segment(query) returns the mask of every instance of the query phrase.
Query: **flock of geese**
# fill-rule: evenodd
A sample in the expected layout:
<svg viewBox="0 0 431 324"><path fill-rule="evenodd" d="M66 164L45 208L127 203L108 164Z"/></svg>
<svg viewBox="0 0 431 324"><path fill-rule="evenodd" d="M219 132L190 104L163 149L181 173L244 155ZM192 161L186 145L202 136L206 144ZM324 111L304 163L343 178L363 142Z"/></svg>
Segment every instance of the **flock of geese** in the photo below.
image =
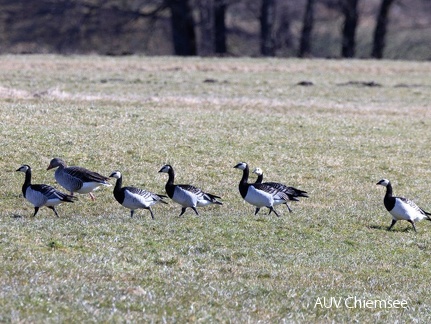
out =
<svg viewBox="0 0 431 324"><path fill-rule="evenodd" d="M189 184L174 184L175 176L173 167L167 164L162 167L159 172L168 174L168 179L165 186L167 196L131 186L122 187L122 175L120 171L115 171L108 177L82 167L74 166L68 166L61 158L53 158L46 170L56 169L54 175L56 181L71 194L66 194L46 184L31 184L31 166L23 165L15 171L25 172L25 180L22 189L22 194L34 207L34 218L41 207L45 206L53 210L56 216L60 217L54 207L64 202L74 202L76 198L73 193L89 194L91 199L95 199L92 192L102 186L111 186L109 178L116 178L113 194L118 203L129 210L132 218L136 209L147 209L154 220L154 214L151 207L158 203L167 204L165 198L170 198L181 206L180 216L184 214L187 208L191 208L198 216L197 207L203 207L211 204L222 205L221 197L206 192ZM255 207L255 216L263 206L269 209L269 214L273 213L279 216L274 207L281 204L287 205L289 212L293 212L288 203L290 201L299 201L299 198L308 197L307 192L290 186L275 182L263 182L263 171L258 167L252 172L258 175L256 182L248 183L249 173L249 167L247 163L241 162L233 167L242 170L242 177L239 183L239 192L244 200ZM415 222L426 219L431 221L431 213L426 212L409 199L393 196L391 182L386 179L382 179L376 184L386 187L386 193L384 199L384 206L392 216L392 222L388 230L392 228L397 221L406 220L412 224L414 231L416 231Z"/></svg>

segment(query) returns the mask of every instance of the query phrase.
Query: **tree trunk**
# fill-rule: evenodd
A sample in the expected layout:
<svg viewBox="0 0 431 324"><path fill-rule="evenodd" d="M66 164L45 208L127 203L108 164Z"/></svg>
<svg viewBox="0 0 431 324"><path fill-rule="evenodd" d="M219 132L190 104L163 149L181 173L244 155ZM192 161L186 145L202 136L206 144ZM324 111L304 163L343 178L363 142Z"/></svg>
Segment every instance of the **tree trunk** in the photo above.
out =
<svg viewBox="0 0 431 324"><path fill-rule="evenodd" d="M298 55L300 57L311 57L311 35L313 27L314 21L314 6L315 0L307 0L305 12L303 19L303 24L300 42L300 47Z"/></svg>
<svg viewBox="0 0 431 324"><path fill-rule="evenodd" d="M262 0L261 9L260 23L261 27L261 54L264 56L275 56L275 43L273 35L273 30L275 15L275 0Z"/></svg>
<svg viewBox="0 0 431 324"><path fill-rule="evenodd" d="M198 6L199 6L200 20L200 35L199 54L203 56L214 55L214 44L215 46L214 37L215 32L214 23L214 0L200 0Z"/></svg>
<svg viewBox="0 0 431 324"><path fill-rule="evenodd" d="M350 58L354 57L355 53L355 35L358 22L358 13L357 6L359 0L343 0L342 5L342 10L345 17L342 34L342 57L346 58Z"/></svg>
<svg viewBox="0 0 431 324"><path fill-rule="evenodd" d="M226 36L226 30L225 19L227 4L226 6L225 0L215 0L214 15L214 23L215 35L214 39L215 43L215 53L218 54L223 55L227 53Z"/></svg>
<svg viewBox="0 0 431 324"><path fill-rule="evenodd" d="M194 21L191 9L188 0L166 0L166 3L169 8L171 12L171 23L173 40L175 55L186 56L192 56L197 55L197 51L196 38L194 27Z"/></svg>
<svg viewBox="0 0 431 324"><path fill-rule="evenodd" d="M374 32L373 47L371 56L374 58L381 59L383 56L383 52L385 44L385 39L387 28L388 20L388 16L390 8L394 0L382 0L381 6L378 14L375 31Z"/></svg>

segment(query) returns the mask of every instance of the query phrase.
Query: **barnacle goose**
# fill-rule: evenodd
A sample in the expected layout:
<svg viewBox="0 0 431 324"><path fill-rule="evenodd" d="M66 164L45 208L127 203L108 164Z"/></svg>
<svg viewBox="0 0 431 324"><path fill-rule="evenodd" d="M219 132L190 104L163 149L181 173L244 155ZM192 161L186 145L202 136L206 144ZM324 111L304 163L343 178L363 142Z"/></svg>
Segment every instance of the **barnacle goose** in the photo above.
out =
<svg viewBox="0 0 431 324"><path fill-rule="evenodd" d="M253 205L256 206L255 215L259 212L260 208L265 207L269 208L269 213L274 212L278 216L280 215L275 211L274 206L280 204L286 203L289 199L287 195L283 192L269 185L261 183L248 183L249 171L249 166L245 162L241 162L233 167L243 170L243 175L240 181L239 185L239 189L240 193L244 200Z"/></svg>
<svg viewBox="0 0 431 324"><path fill-rule="evenodd" d="M419 207L412 201L403 197L394 197L393 195L392 186L389 180L383 179L376 183L385 187L386 187L386 193L384 199L384 203L385 207L389 212L392 216L392 222L388 230L392 228L398 220L405 220L412 224L414 231L416 232L415 222L424 219L431 221L430 214Z"/></svg>
<svg viewBox="0 0 431 324"><path fill-rule="evenodd" d="M44 184L31 184L31 167L28 165L23 165L15 171L25 173L25 180L22 189L23 196L34 206L34 211L33 218L38 212L39 208L45 206L53 210L56 216L59 217L59 216L55 208L55 206L63 202L73 202L76 198L69 195L63 193L48 185Z"/></svg>
<svg viewBox="0 0 431 324"><path fill-rule="evenodd" d="M58 158L55 158L51 160L47 170L58 168L55 172L55 178L58 183L67 190L70 191L71 195L75 192L82 194L88 193L93 201L95 198L92 192L97 189L101 186L110 186L112 185L108 182L109 178L101 175L98 173L94 172L82 167L73 166L67 167L66 163L62 159Z"/></svg>
<svg viewBox="0 0 431 324"><path fill-rule="evenodd" d="M163 203L168 204L162 199L168 197L164 195L159 195L139 188L127 186L128 187L122 187L122 175L120 171L113 171L110 176L111 177L117 179L113 192L115 199L123 206L131 210L131 217L133 217L135 209L145 209L149 210L151 215L152 219L154 219L154 215L151 206L157 203Z"/></svg>
<svg viewBox="0 0 431 324"><path fill-rule="evenodd" d="M290 201L299 201L298 197L308 197L307 192L305 191L300 190L290 186L287 186L281 183L273 182L266 182L263 184L269 185L280 191L284 192L288 197ZM254 173L258 175L258 177L255 182L256 183L262 183L263 179L263 171L259 168L255 168L253 172ZM284 204L286 205L290 213L292 210L286 201Z"/></svg>
<svg viewBox="0 0 431 324"><path fill-rule="evenodd" d="M215 204L222 205L222 203L216 199L221 199L221 197L211 194L204 192L200 189L191 185L185 184L179 184L175 185L174 182L175 174L172 165L166 164L158 171L164 173L168 173L169 177L165 186L166 191L168 196L174 201L182 206L181 212L179 216L183 215L187 207L189 207L195 211L196 215L200 215L195 207L202 207L211 204Z"/></svg>

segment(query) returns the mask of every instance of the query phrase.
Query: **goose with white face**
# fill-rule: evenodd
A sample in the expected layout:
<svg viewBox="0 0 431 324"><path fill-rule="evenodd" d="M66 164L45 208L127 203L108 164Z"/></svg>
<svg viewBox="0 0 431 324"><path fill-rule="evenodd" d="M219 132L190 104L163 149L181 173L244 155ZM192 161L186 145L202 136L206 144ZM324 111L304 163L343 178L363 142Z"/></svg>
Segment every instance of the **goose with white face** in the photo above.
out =
<svg viewBox="0 0 431 324"><path fill-rule="evenodd" d="M34 206L34 211L33 218L38 212L40 207L45 206L53 210L56 216L59 217L55 207L56 206L64 202L72 202L76 199L74 197L63 193L59 191L53 187L45 184L31 184L32 172L30 165L23 165L15 171L25 173L25 180L22 189L23 196Z"/></svg>
<svg viewBox="0 0 431 324"><path fill-rule="evenodd" d="M300 190L291 186L287 186L281 183L275 182L264 182L265 185L268 185L272 187L276 190L280 192L283 192L288 198L288 200L293 201L299 201L300 196L301 197L308 197L307 192L302 190ZM258 177L255 182L256 183L263 183L263 172L261 168L255 168L253 172L254 173L258 175ZM285 204L289 211L290 212L292 212L292 210L286 201L280 200L274 201L274 205L283 204Z"/></svg>
<svg viewBox="0 0 431 324"><path fill-rule="evenodd" d="M269 213L274 212L278 217L279 215L274 208L275 205L286 203L289 199L285 193L270 186L262 183L248 183L249 171L248 164L244 162L240 162L233 167L243 171L243 174L238 186L240 194L245 201L252 205L256 207L255 215L259 212L260 208L265 207L269 209Z"/></svg>
<svg viewBox="0 0 431 324"><path fill-rule="evenodd" d="M393 191L391 183L388 179L382 179L376 184L386 187L386 192L384 198L384 205L387 210L392 216L392 222L388 229L389 230L394 226L397 221L401 220L405 220L412 224L414 231L417 232L416 228L415 223L424 219L431 221L431 214L427 212L418 206L412 201L406 198L393 196Z"/></svg>
<svg viewBox="0 0 431 324"><path fill-rule="evenodd" d="M224 204L217 199L221 199L221 197L205 192L199 188L196 187L189 184L174 184L175 177L175 173L173 168L170 164L166 164L158 171L161 173L168 173L168 179L166 183L165 188L167 195L175 202L182 206L181 212L179 216L183 215L187 208L191 208L197 216L199 214L196 208L214 204L220 205Z"/></svg>
<svg viewBox="0 0 431 324"><path fill-rule="evenodd" d="M120 171L117 170L111 173L110 177L117 179L114 189L113 194L115 199L124 207L130 209L131 213L130 216L133 217L135 210L140 209L147 209L150 213L153 220L154 218L154 214L151 207L157 203L161 203L168 204L163 199L168 197L164 195L156 194L146 190L130 186L122 187L122 179L123 177Z"/></svg>

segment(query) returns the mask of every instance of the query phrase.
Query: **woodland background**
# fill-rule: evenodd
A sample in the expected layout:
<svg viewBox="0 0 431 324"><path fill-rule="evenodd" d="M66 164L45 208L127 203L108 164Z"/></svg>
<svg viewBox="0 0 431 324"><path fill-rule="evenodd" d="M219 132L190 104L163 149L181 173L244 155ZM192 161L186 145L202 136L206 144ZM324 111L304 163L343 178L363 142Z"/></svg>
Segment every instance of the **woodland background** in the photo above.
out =
<svg viewBox="0 0 431 324"><path fill-rule="evenodd" d="M15 54L32 53L123 55L135 54L146 55L288 57L313 57L334 58L341 57L401 59L412 60L431 60L431 0L425 0L0 0L0 53L11 53Z"/></svg>

